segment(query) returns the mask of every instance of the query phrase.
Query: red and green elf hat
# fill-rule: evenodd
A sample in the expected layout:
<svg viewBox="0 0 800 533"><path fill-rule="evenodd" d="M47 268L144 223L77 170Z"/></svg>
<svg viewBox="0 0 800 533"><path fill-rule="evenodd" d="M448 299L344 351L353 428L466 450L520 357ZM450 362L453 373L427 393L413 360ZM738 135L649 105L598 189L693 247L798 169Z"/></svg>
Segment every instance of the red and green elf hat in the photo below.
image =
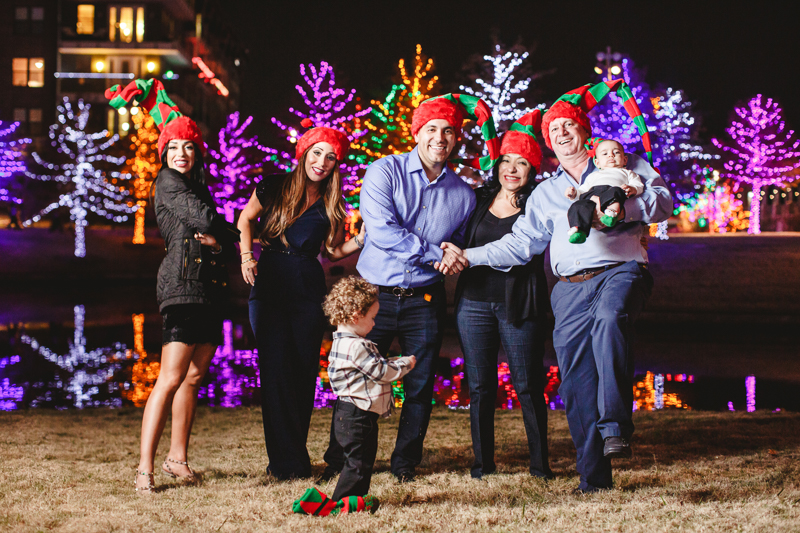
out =
<svg viewBox="0 0 800 533"><path fill-rule="evenodd" d="M587 114L592 109L610 93L614 91L621 100L625 109L635 124L642 140L648 161L653 164L651 141L648 129L638 105L628 85L621 79L617 79L594 84L588 84L568 92L560 97L545 113L542 120L542 128L547 146L552 149L548 132L550 123L557 118L571 118L583 126L591 137L592 130L590 120Z"/></svg>
<svg viewBox="0 0 800 533"><path fill-rule="evenodd" d="M456 129L456 133L460 136L462 124L465 118L476 121L481 130L482 136L488 149L488 155L467 160L463 159L455 159L451 161L455 164L461 164L484 170L490 170L500 157L500 143L496 133L494 120L488 105L481 99L475 96L456 93L450 93L425 100L415 111L412 120L412 134L416 135L421 128L428 122L435 119L445 119Z"/></svg>
<svg viewBox="0 0 800 533"><path fill-rule="evenodd" d="M499 154L517 154L522 156L530 163L532 167L538 171L542 161L542 151L536 139L535 132L541 130L542 113L537 109L523 116L513 123L507 132L503 135Z"/></svg>
<svg viewBox="0 0 800 533"><path fill-rule="evenodd" d="M138 79L131 82L126 86L115 85L105 91L105 97L109 99L112 107L119 109L136 101L141 107L145 108L152 117L160 131L158 146L159 154L163 154L164 149L170 140L183 139L190 140L197 144L204 156L206 151L199 128L195 122L181 113L175 103L169 98L161 81L153 78L148 80Z"/></svg>
<svg viewBox="0 0 800 533"><path fill-rule="evenodd" d="M306 150L318 142L327 142L333 147L337 161L342 162L349 151L350 141L345 133L335 129L327 127L313 127L313 122L307 118L301 122L302 127L310 128L299 139L296 146L296 157L298 161Z"/></svg>

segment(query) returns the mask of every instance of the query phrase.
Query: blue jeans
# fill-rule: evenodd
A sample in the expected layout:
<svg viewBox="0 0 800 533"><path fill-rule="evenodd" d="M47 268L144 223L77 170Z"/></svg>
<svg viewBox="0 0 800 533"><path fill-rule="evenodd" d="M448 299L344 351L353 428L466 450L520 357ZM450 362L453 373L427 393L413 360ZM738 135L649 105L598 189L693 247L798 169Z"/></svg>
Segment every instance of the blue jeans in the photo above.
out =
<svg viewBox="0 0 800 533"><path fill-rule="evenodd" d="M459 337L464 355L467 379L470 390L470 416L473 447L475 457L471 472L472 476L477 478L495 471L494 452L494 416L498 385L498 353L501 341L507 355L512 381L521 406L528 444L530 459L530 473L535 476L547 478L553 476L549 466L547 440L547 411L544 398L545 374L543 364L545 337L545 328L541 322L527 320L515 323L506 322L506 303L481 302L462 298L457 306L456 317Z"/></svg>
<svg viewBox="0 0 800 533"><path fill-rule="evenodd" d="M443 326L446 309L446 295L443 283L438 283L428 291L430 302L420 295L405 298L383 293L379 295L380 308L375 320L375 326L366 338L375 342L382 356L387 353L395 337L399 340L403 355L415 355L417 361L414 369L402 379L405 398L401 412L395 448L391 458L391 472L396 475L406 472L413 472L422 459L423 445L432 409L434 377L434 364L440 350L443 334ZM341 471L344 462L343 451L337 442L332 428L329 446L324 457L329 469Z"/></svg>
<svg viewBox="0 0 800 533"><path fill-rule="evenodd" d="M634 362L630 350L634 323L652 292L653 280L647 269L632 261L583 282L575 283L558 281L551 295L552 306L556 321L553 338L562 380L559 393L564 402L571 435L577 451L577 469L581 477L580 489L588 491L612 487L611 461L603 456L603 442L605 437L616 436L630 438L634 429L632 418Z"/></svg>

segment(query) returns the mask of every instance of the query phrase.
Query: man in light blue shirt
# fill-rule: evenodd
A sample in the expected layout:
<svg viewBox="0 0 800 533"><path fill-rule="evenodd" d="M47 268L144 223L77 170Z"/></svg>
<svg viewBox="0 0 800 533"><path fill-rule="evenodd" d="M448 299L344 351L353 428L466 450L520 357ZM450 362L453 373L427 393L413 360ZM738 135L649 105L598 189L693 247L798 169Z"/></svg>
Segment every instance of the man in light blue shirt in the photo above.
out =
<svg viewBox="0 0 800 533"><path fill-rule="evenodd" d="M425 101L415 112L412 121L412 133L417 145L410 153L385 157L371 164L366 172L360 194L360 211L367 229L364 247L356 267L363 277L380 288L379 309L374 326L367 338L376 343L381 354L386 354L394 338L398 338L403 354L416 356L416 367L403 378L404 399L395 448L391 458L391 470L400 482L411 481L422 458L423 444L431 414L435 363L442 341L446 303L443 275L433 266L442 264L444 273L457 272L462 268L455 252L440 247L443 241L463 242L466 225L476 203L474 192L446 163L455 146L463 120L462 106L443 97ZM322 479L332 478L343 465L342 451L333 434L325 458L327 466Z"/></svg>
<svg viewBox="0 0 800 533"><path fill-rule="evenodd" d="M630 353L631 327L651 293L653 281L647 269L647 254L640 241L646 224L667 220L672 210L671 196L663 179L639 156L629 155L627 168L640 175L645 186L643 194L626 200L618 226L602 231L592 231L584 244L569 243L567 212L572 202L564 195L568 186L578 187L595 168L584 146L591 133L591 125L585 112L571 102L559 101L545 115L542 126L547 145L553 149L561 164L554 176L537 186L527 203L525 213L516 222L511 233L499 240L464 252L468 265L488 265L499 270L509 270L512 266L527 263L536 254L542 253L549 242L552 268L559 280L551 296L556 323L553 337L562 379L559 393L565 404L570 431L577 450L577 468L581 478L579 491L590 492L612 486L611 458L632 456L628 441L633 433L632 412L633 359Z"/></svg>

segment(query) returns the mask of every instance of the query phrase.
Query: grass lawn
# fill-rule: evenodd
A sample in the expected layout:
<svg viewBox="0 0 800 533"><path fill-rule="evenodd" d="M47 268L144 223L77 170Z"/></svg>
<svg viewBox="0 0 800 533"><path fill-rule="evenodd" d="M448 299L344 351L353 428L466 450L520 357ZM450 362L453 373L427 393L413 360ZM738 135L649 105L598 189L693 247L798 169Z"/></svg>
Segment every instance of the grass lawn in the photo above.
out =
<svg viewBox="0 0 800 533"><path fill-rule="evenodd" d="M116 410L0 412L0 531L329 531L334 532L409 531L800 531L800 413L716 413L685 411L635 412L634 459L617 463L614 490L592 495L572 495L578 484L574 452L563 412L550 412L550 454L556 479L546 484L527 475L525 436L519 412L498 411L496 421L498 474L474 482L468 474L472 457L468 412L435 409L428 434L425 457L414 483L398 485L387 469L396 431L398 415L381 424L381 439L372 491L382 502L377 514L319 518L291 514L291 504L312 481L277 482L264 474L267 463L259 408L199 409L190 452L190 462L205 478L200 486L182 485L157 474L158 493L141 497L132 491L142 410L132 408ZM309 446L316 473L321 471L331 412L326 410L314 413ZM157 460L163 460L169 435L165 433ZM319 488L331 495L336 480Z"/></svg>

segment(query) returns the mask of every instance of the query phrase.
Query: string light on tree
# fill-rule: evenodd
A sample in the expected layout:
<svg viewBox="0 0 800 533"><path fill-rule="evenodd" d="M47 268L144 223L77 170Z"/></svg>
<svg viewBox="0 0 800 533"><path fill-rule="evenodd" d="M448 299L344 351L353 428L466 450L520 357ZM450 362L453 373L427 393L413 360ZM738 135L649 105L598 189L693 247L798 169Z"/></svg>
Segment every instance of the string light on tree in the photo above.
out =
<svg viewBox="0 0 800 533"><path fill-rule="evenodd" d="M69 208L71 220L75 222L75 255L82 258L86 256L85 235L88 214L93 213L115 222L123 222L139 207L127 205L129 193L121 183L132 176L110 169L123 164L126 157L116 158L103 153L120 138L116 135L110 136L106 130L90 134L85 130L89 117L90 105L79 100L75 110L66 96L62 104L58 105L58 122L50 126L51 143L68 162L57 164L46 162L36 152L32 154L36 163L52 172L48 174L38 174L28 171L24 174L32 179L62 183L71 186L72 190L60 195L58 201L54 202L25 222L26 226L38 221L53 210L63 207ZM109 163L109 171L105 171L95 167L99 163Z"/></svg>
<svg viewBox="0 0 800 533"><path fill-rule="evenodd" d="M296 126L287 125L274 117L270 120L284 132L289 143L295 144L307 127L300 125L304 120L313 127L325 126L345 132L352 143L350 154L340 167L345 198L351 211L358 208L358 194L360 190L360 175L371 160L364 153L359 151L358 139L367 134L362 118L370 112L371 108L362 108L355 89L346 90L336 86L334 68L323 60L318 67L312 64L300 65L300 72L306 87L299 84L295 86L307 109L303 110L289 108L290 112L298 119ZM296 163L294 156L282 151L279 158L274 158L275 165L287 171ZM348 227L349 234L354 234L354 227Z"/></svg>
<svg viewBox="0 0 800 533"><path fill-rule="evenodd" d="M158 142L159 132L152 117L142 108L134 107L130 110L136 132L131 137L131 148L134 152L134 157L127 160L128 170L134 177L131 183L137 207L135 214L134 235L132 240L133 244L145 244L145 207L148 201L150 189L157 175L160 165L158 150Z"/></svg>
<svg viewBox="0 0 800 533"><path fill-rule="evenodd" d="M525 94L529 91L531 81L539 77L542 73L532 74L526 62L531 54L520 45L507 49L500 43L496 43L493 54L483 56L483 60L472 76L474 81L472 85L459 85L459 91L482 99L489 104L498 129L505 130L507 126L534 109L527 106ZM480 128L474 122L470 128L462 130L462 142L457 157L466 159L474 157L484 152L484 143ZM479 172L459 164L458 171L469 184L476 184L482 181Z"/></svg>
<svg viewBox="0 0 800 533"><path fill-rule="evenodd" d="M219 212L225 215L226 221L234 222L235 211L243 209L247 203L253 188L260 178L260 174L267 163L274 164L278 157L275 150L260 145L256 135L247 135L245 131L253 121L253 117L249 116L240 122L240 112L233 112L228 118L226 125L218 133L219 150L209 149L210 158L209 172L213 178L210 183L210 189L217 203Z"/></svg>
<svg viewBox="0 0 800 533"><path fill-rule="evenodd" d="M733 192L738 191L738 187L742 182L751 185L750 216L749 233L761 233L760 222L760 207L764 186L779 186L798 179L794 173L800 166L800 151L797 150L800 140L794 138L794 131L787 129L781 115L781 109L776 102L759 94L744 106L735 108L736 117L732 121L730 127L725 130L731 138L728 144L715 139L711 139L715 146L730 154L730 159L724 163L725 172L720 174L737 182Z"/></svg>
<svg viewBox="0 0 800 533"><path fill-rule="evenodd" d="M700 192L684 193L677 191L676 196L681 205L674 210L674 214L686 219L692 224L697 223L700 229L713 233L733 233L747 229L749 225L748 217L750 213L744 210L742 201L738 199L728 183L720 180L720 173L709 166L700 169L701 181L699 185Z"/></svg>
<svg viewBox="0 0 800 533"><path fill-rule="evenodd" d="M27 169L23 160L24 154L22 151L25 145L31 143L31 139L25 138L15 139L15 131L20 126L18 122L7 124L0 121L0 202L12 204L21 204L22 200L16 196L9 190L11 179L16 175L25 173Z"/></svg>

